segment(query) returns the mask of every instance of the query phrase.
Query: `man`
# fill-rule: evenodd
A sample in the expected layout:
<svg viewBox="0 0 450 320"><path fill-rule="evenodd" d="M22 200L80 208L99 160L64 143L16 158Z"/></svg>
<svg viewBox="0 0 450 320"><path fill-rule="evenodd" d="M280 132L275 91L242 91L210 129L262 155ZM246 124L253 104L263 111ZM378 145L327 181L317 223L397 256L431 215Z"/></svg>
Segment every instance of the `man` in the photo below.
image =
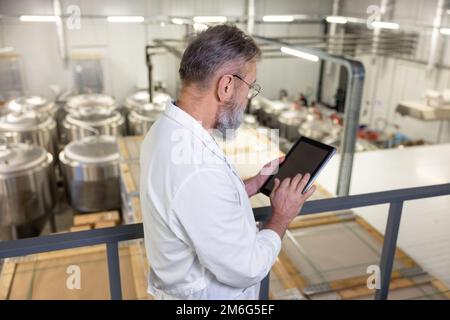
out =
<svg viewBox="0 0 450 320"><path fill-rule="evenodd" d="M289 224L299 212L303 204L314 192L314 187L302 194L309 177L300 175L280 181L276 180L274 189L271 195L272 216L261 232L257 230L249 198L258 192L268 176L261 173L243 183L211 134L211 130L215 129L225 135L226 131L236 129L241 124L248 97L256 95L259 91L256 81L256 64L261 52L252 39L234 26L220 25L211 28L197 36L188 46L182 58L179 71L182 84L180 95L176 102L168 104L164 113L147 134L141 148L141 199L147 256L151 267L149 278L149 292L159 299L258 299L260 281L267 275L280 250L281 240Z"/></svg>

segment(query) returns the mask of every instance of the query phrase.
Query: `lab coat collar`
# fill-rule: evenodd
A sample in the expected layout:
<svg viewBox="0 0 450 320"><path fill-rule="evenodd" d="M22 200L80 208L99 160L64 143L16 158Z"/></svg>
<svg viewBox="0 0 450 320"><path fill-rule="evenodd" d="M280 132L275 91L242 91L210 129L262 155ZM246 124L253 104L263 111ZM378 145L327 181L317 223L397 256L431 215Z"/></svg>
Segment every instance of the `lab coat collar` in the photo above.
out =
<svg viewBox="0 0 450 320"><path fill-rule="evenodd" d="M203 127L199 121L198 121L189 114L180 108L176 106L174 102L168 102L164 113L166 116L178 123L193 134L202 141L203 144L211 151L222 159L228 162L222 150L212 136L208 130Z"/></svg>

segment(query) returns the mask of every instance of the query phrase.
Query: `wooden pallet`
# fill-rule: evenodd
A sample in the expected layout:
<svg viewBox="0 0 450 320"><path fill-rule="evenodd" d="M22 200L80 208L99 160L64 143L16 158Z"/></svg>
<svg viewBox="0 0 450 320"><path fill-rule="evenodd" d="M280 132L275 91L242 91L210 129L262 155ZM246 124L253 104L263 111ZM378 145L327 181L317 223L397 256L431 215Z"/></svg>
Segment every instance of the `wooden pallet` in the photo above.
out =
<svg viewBox="0 0 450 320"><path fill-rule="evenodd" d="M138 161L132 161L130 162L121 162L120 165L121 188L121 192L127 195L139 195L140 165Z"/></svg>
<svg viewBox="0 0 450 320"><path fill-rule="evenodd" d="M118 141L118 147L122 162L130 161L139 160L140 148L142 142L144 137L142 136L128 136L124 137L119 137L117 141Z"/></svg>
<svg viewBox="0 0 450 320"><path fill-rule="evenodd" d="M94 229L100 228L113 227L120 224L120 215L118 211L115 210L111 211L106 211L102 212L85 214L86 213L79 214L75 214L73 220L73 225L70 229L71 232L78 231Z"/></svg>
<svg viewBox="0 0 450 320"><path fill-rule="evenodd" d="M106 253L105 245L94 246L37 254L19 258L6 259L0 273L0 300L11 299L55 299L59 300L74 299L110 299ZM119 253L123 299L152 299L147 293L147 280L146 276L148 265L140 241L119 243ZM67 268L74 265L80 267L81 289L68 289L66 282L70 276L67 272Z"/></svg>

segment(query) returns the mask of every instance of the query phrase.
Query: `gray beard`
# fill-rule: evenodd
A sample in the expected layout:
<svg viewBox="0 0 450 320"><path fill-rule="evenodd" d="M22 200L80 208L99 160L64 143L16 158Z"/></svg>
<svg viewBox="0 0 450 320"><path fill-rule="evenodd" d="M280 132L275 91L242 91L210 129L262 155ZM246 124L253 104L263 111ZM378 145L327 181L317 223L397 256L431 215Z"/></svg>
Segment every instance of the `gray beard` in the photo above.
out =
<svg viewBox="0 0 450 320"><path fill-rule="evenodd" d="M226 140L234 138L236 129L238 129L244 120L244 113L245 109L240 107L236 103L232 102L227 102L222 105L219 110L217 123L215 129L221 134L222 138Z"/></svg>

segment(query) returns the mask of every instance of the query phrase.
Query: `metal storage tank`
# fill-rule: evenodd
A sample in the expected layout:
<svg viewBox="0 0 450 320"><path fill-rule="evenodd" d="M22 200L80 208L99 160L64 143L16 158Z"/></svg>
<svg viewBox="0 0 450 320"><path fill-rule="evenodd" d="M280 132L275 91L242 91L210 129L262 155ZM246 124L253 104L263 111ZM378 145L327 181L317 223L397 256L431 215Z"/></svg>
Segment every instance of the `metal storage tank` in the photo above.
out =
<svg viewBox="0 0 450 320"><path fill-rule="evenodd" d="M141 90L134 93L125 99L124 108L122 109L122 113L127 120L127 133L131 135L144 134L140 132L147 132L150 126L145 124L147 123L151 125L154 121L154 117L149 110L153 109L157 109L162 112L165 108L166 104L171 101L171 97L167 93L160 91L155 91L152 104L150 101L148 90ZM138 123L142 123L144 126L137 130ZM150 119L146 119L146 113Z"/></svg>
<svg viewBox="0 0 450 320"><path fill-rule="evenodd" d="M49 114L43 113L39 113L35 111L18 111L9 113L0 118L0 134L8 137L10 141L19 142L30 142L43 147L55 156L57 153L57 139L56 122Z"/></svg>
<svg viewBox="0 0 450 320"><path fill-rule="evenodd" d="M123 135L125 132L125 121L120 112L112 109L99 107L97 108L86 107L68 114L63 122L63 129L68 142L81 139L87 136L92 135L97 133L102 135L119 136Z"/></svg>
<svg viewBox="0 0 450 320"><path fill-rule="evenodd" d="M304 120L306 116L306 112L303 112L299 110L294 110L290 110L284 111L279 115L278 120L280 132L280 136L285 138L291 141L297 140L300 136L298 129L301 124Z"/></svg>
<svg viewBox="0 0 450 320"><path fill-rule="evenodd" d="M272 128L279 128L278 117L280 113L290 108L290 104L285 102L277 101L271 101L266 99L261 101L262 107L259 112L260 117L259 121L265 126Z"/></svg>
<svg viewBox="0 0 450 320"><path fill-rule="evenodd" d="M165 108L165 105L159 104L155 104L147 103L142 106L131 111L128 116L128 127L130 135L145 135L153 124L159 117Z"/></svg>
<svg viewBox="0 0 450 320"><path fill-rule="evenodd" d="M56 185L54 173L53 156L43 148L37 145L20 143L9 143L4 139L0 139L0 225L3 229L30 225L46 215L51 214L57 200L56 193ZM0 239L4 238L4 233Z"/></svg>
<svg viewBox="0 0 450 320"><path fill-rule="evenodd" d="M139 108L148 103L150 103L149 93L148 90L140 90L127 97L125 101L125 106L128 112L134 109ZM171 101L171 97L167 93L160 91L155 91L152 103L155 104L159 104L164 106Z"/></svg>
<svg viewBox="0 0 450 320"><path fill-rule="evenodd" d="M119 153L116 138L111 136L90 136L79 140L69 143L59 155L61 169L66 187L69 202L74 209L83 212L91 212L115 209L121 208L120 186L119 163Z"/></svg>

